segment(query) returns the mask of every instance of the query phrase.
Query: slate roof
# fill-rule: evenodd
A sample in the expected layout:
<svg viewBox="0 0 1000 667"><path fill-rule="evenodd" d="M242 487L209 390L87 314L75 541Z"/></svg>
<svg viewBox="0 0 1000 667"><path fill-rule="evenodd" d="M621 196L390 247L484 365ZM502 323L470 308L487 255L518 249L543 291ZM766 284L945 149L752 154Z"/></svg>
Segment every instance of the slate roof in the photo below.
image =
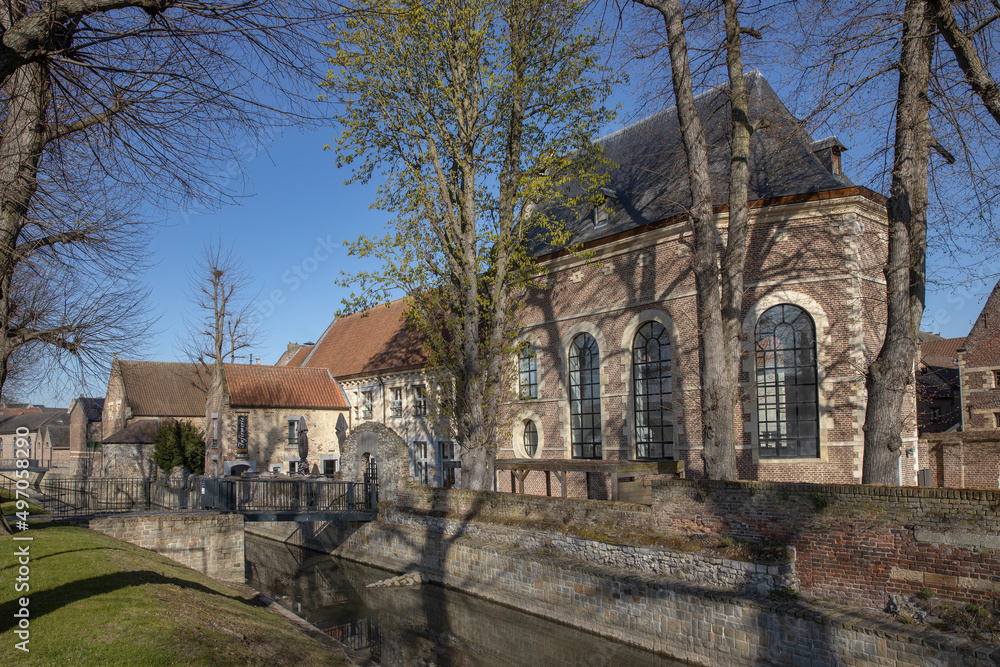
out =
<svg viewBox="0 0 1000 667"><path fill-rule="evenodd" d="M64 423L68 425L69 421L67 410L63 408L44 408L38 413L28 413L10 416L0 420L0 434L12 434L19 428L27 428L30 432L34 432L47 423L51 422L57 424Z"/></svg>
<svg viewBox="0 0 1000 667"><path fill-rule="evenodd" d="M87 422L101 421L105 399L102 397L96 397L90 398L80 396L75 402L80 404L84 412Z"/></svg>
<svg viewBox="0 0 1000 667"><path fill-rule="evenodd" d="M303 366L328 369L333 376L339 379L356 375L417 366L426 363L427 358L420 335L414 330L407 327L404 316L407 310L407 299L398 299L385 306L375 307L367 311L338 318L327 329L304 361Z"/></svg>
<svg viewBox="0 0 1000 667"><path fill-rule="evenodd" d="M167 419L143 419L134 422L123 429L102 440L102 444L153 444L153 439L163 423L169 421L174 421Z"/></svg>
<svg viewBox="0 0 1000 667"><path fill-rule="evenodd" d="M690 208L691 200L686 161L675 107L671 107L598 140L612 164L604 191L609 196L610 216L606 225L595 229L592 210L572 212L564 208L555 210L577 242L584 243L611 236L680 215ZM755 70L747 75L748 98L752 122L764 116L771 121L770 127L756 133L751 137L749 199L753 201L838 190L855 187L847 177L832 174L813 152L823 142L815 142L790 113L761 74ZM728 201L729 146L728 140L729 116L728 94L724 88L716 88L696 96L696 105L703 124L709 149L709 166L715 206L725 206ZM552 252L554 248L541 246L534 249L536 255Z"/></svg>
<svg viewBox="0 0 1000 667"><path fill-rule="evenodd" d="M197 363L188 363L118 360L125 391L126 399L134 417L204 416L205 411L206 395L211 383L212 367Z"/></svg>
<svg viewBox="0 0 1000 667"><path fill-rule="evenodd" d="M957 369L957 351L965 341L965 337L958 338L940 339L927 341L920 343L921 362L928 366Z"/></svg>
<svg viewBox="0 0 1000 667"><path fill-rule="evenodd" d="M53 448L69 448L69 438L70 428L68 424L48 424L43 427L43 431L47 434Z"/></svg>
<svg viewBox="0 0 1000 667"><path fill-rule="evenodd" d="M323 368L307 368L242 364L224 364L224 372L231 405L235 407L281 407L347 409L349 405L343 392L328 370Z"/></svg>

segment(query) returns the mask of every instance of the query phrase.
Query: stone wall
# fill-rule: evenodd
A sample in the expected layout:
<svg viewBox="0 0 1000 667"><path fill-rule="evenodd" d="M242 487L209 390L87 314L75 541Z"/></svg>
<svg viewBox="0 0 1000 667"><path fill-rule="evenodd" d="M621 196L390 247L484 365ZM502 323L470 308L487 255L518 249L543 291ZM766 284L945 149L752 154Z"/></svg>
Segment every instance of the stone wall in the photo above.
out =
<svg viewBox="0 0 1000 667"><path fill-rule="evenodd" d="M653 506L613 502L408 487L401 489L398 500L405 511L441 516L473 517L475 521L500 523L535 522L556 525L622 526L680 535L712 533L750 541L776 541L795 549L795 572L800 590L806 595L882 609L891 593L913 594L928 586L942 599L988 602L1000 591L1000 492L946 489L679 480L652 483Z"/></svg>
<svg viewBox="0 0 1000 667"><path fill-rule="evenodd" d="M154 445L150 444L110 444L106 443L101 446L102 451L101 464L99 469L92 471L92 476L108 478L146 478L155 477L157 470L152 458Z"/></svg>
<svg viewBox="0 0 1000 667"><path fill-rule="evenodd" d="M244 579L244 521L241 515L230 514L178 513L120 517L113 516L89 519L87 524L90 529L109 536L150 550L170 558L181 564L220 580L243 583Z"/></svg>
<svg viewBox="0 0 1000 667"><path fill-rule="evenodd" d="M968 431L964 432L931 434L921 437L919 445L921 467L931 470L932 487L995 489L1000 485L1000 431Z"/></svg>
<svg viewBox="0 0 1000 667"><path fill-rule="evenodd" d="M407 443L392 429L378 422L364 422L353 428L342 446L341 470L343 479L350 481L363 481L365 454L374 455L378 465L379 501L390 501L394 499L403 479L410 476L410 459Z"/></svg>
<svg viewBox="0 0 1000 667"><path fill-rule="evenodd" d="M1000 659L1000 648L934 633L923 633L887 620L884 614L862 614L830 603L774 602L763 598L681 582L662 575L639 573L520 545L501 544L460 532L433 533L432 526L392 524L381 519L358 530L335 554L363 563L400 572L420 570L433 581L584 630L700 664L750 665L765 664L915 665L937 664L988 665Z"/></svg>

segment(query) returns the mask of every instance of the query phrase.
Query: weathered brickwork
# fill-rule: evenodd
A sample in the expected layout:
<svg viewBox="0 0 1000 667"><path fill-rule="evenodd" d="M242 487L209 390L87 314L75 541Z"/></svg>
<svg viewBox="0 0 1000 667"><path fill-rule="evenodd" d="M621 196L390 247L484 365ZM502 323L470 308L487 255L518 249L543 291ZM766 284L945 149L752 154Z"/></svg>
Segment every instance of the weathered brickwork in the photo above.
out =
<svg viewBox="0 0 1000 667"><path fill-rule="evenodd" d="M863 372L880 347L884 316L884 280L881 274L886 244L884 208L876 195L851 190L814 201L772 202L755 208L751 217L744 298L744 362L741 376L745 400L737 428L744 433L737 455L741 479L855 484L860 481L865 394ZM675 457L684 460L689 478L702 475L697 313L693 277L690 266L691 236L683 219L595 245L593 257L559 256L544 263L548 273L543 286L529 291L523 316L525 340L537 349L538 398L513 404L514 428L509 441L502 444L499 457L524 458L523 424L530 419L538 430L538 454L542 458L571 458L567 380L569 348L575 335L585 332L593 336L600 350L601 428L604 460L634 459L636 454L632 381L632 346L638 328L648 321L660 322L668 332L672 351L672 380ZM788 459L759 457L754 352L755 325L767 308L791 303L807 311L816 326L820 449L818 457ZM904 460L902 484L915 485L917 468L915 399L910 395L904 407L904 446L915 454Z"/></svg>
<svg viewBox="0 0 1000 667"><path fill-rule="evenodd" d="M477 521L504 523L534 521L555 525L616 525L683 535L711 533L755 541L776 540L796 550L795 573L802 591L810 596L881 609L890 593L912 594L927 586L943 599L990 601L1000 592L1000 495L1000 491L710 481L706 480L653 481L653 506L617 502L553 499L535 496L403 487L398 499L399 505L419 512L472 517Z"/></svg>
<svg viewBox="0 0 1000 667"><path fill-rule="evenodd" d="M88 521L89 528L103 534L153 551L214 578L224 581L244 582L244 523L242 515L228 514L159 514L159 515L93 518Z"/></svg>
<svg viewBox="0 0 1000 667"><path fill-rule="evenodd" d="M931 470L931 485L938 487L986 489L995 489L1000 487L1000 433L993 430L928 434L920 438L920 459L923 467Z"/></svg>
<svg viewBox="0 0 1000 667"><path fill-rule="evenodd" d="M1000 491L856 486L693 481L679 480L653 484L652 526L687 533L712 532L750 540L776 539L796 549L796 572L803 593L828 599L881 608L890 593L913 594L927 586L943 599L987 602L1000 593L1000 511Z"/></svg>
<svg viewBox="0 0 1000 667"><path fill-rule="evenodd" d="M963 430L990 430L1000 433L1000 371L1000 282L998 282L985 304L963 345L958 351L963 414Z"/></svg>
<svg viewBox="0 0 1000 667"><path fill-rule="evenodd" d="M699 664L705 664L986 665L1000 659L1000 648L885 621L885 614L857 612L828 602L775 603L763 598L687 583L659 574L637 572L576 557L579 553L537 549L538 545L511 541L513 532L499 530L468 533L483 520L480 511L488 504L493 512L515 510L516 500L492 502L494 494L473 494L468 492L412 490L407 497L430 505L464 507L471 513L461 522L391 520L388 515L358 531L335 553L341 557L396 571L420 570L431 580L559 622ZM526 510L564 512L567 504L520 496ZM589 501L615 513L613 505Z"/></svg>

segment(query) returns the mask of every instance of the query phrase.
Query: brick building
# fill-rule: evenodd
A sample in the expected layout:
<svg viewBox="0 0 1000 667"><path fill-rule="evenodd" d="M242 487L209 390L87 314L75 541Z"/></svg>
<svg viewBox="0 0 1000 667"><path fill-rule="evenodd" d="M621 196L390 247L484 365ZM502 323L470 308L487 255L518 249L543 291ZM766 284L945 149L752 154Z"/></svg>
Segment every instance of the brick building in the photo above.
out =
<svg viewBox="0 0 1000 667"><path fill-rule="evenodd" d="M35 411L25 411L0 419L0 458L9 459L15 458L16 441L17 437L24 437L28 442L28 459L37 461L37 465L47 466L51 459L51 446L45 447L46 426L50 424L56 427L68 425L68 417L66 408L46 408L42 407ZM27 431L26 435L18 436L19 429L23 433ZM56 435L56 441L61 443L60 436Z"/></svg>
<svg viewBox="0 0 1000 667"><path fill-rule="evenodd" d="M589 253L582 256L548 248L536 248L544 284L529 291L521 321L525 353L512 361L518 370L511 430L502 441L498 457L519 459L684 460L689 477L702 475L698 336L690 225L685 213L690 204L687 168L674 109L666 110L599 140L611 165L603 205L565 220L568 229ZM858 484L861 477L866 368L879 349L885 320L883 269L887 242L885 198L851 182L841 169L842 144L833 137L814 142L757 72L748 77L752 119L768 117L770 128L754 134L751 145L750 218L743 304L744 359L741 374L743 408L734 427L743 433L736 455L741 479ZM387 307L335 320L300 364L328 368L343 385L353 406L352 425L368 419L386 424L410 442L411 468L427 485L441 482L423 470L444 469L440 447L426 418L415 419L416 388L425 382L419 343L400 319L406 305L400 300ZM728 112L726 92L714 89L696 98L706 132L720 235L727 224ZM915 485L918 467L915 396L905 402L901 484Z"/></svg>
<svg viewBox="0 0 1000 667"><path fill-rule="evenodd" d="M1000 282L997 283L985 304L980 314L962 345L957 351L962 403L962 431L976 431L1000 429Z"/></svg>
<svg viewBox="0 0 1000 667"><path fill-rule="evenodd" d="M958 350L964 342L965 337L945 339L938 336L920 342L920 355L916 375L916 386L918 413L918 428L920 435L950 431L959 429L961 418L961 396L958 361Z"/></svg>
<svg viewBox="0 0 1000 667"><path fill-rule="evenodd" d="M307 459L312 473L333 475L337 470L340 456L340 444L348 430L349 406L345 395L332 375L326 369L242 364L224 364L222 382L212 391L203 405L206 440L206 475L228 475L246 472L296 472L299 460L299 446L303 428L307 429L308 447Z"/></svg>
<svg viewBox="0 0 1000 667"><path fill-rule="evenodd" d="M73 401L69 408L70 422L69 447L69 474L75 476L84 476L90 474L92 467L92 461L99 444L104 438L102 416L104 405L104 398L81 396Z"/></svg>

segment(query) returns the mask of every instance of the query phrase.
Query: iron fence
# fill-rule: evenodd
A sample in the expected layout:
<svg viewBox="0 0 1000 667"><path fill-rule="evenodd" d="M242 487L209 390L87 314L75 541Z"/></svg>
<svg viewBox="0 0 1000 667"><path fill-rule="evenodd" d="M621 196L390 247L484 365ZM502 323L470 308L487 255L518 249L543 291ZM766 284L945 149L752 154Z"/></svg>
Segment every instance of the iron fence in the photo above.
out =
<svg viewBox="0 0 1000 667"><path fill-rule="evenodd" d="M0 487L9 498L18 490L28 494L31 500L49 510L56 516L73 516L158 510L196 510L200 509L242 513L248 516L279 512L285 520L295 513L312 516L349 515L374 515L377 501L377 480L373 466L365 473L363 482L351 482L320 479L289 479L201 478L200 488L171 488L161 482L143 478L89 478L44 479L35 487L26 480L18 480L13 473L0 473Z"/></svg>
<svg viewBox="0 0 1000 667"><path fill-rule="evenodd" d="M146 511L152 509L152 480L142 478L74 479L45 480L40 484L33 499L58 516L72 516L111 513Z"/></svg>

